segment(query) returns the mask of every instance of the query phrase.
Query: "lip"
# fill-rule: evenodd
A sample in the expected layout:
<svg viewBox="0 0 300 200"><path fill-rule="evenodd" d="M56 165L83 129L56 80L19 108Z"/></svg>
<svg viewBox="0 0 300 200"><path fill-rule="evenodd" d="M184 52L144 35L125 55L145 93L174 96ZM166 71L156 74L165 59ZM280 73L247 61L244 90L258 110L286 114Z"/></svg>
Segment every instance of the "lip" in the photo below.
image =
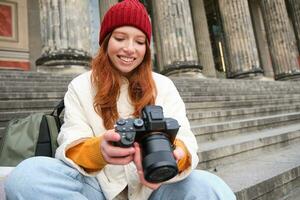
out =
<svg viewBox="0 0 300 200"><path fill-rule="evenodd" d="M137 59L133 57L121 56L123 55L119 55L117 56L122 63L129 64L131 64Z"/></svg>

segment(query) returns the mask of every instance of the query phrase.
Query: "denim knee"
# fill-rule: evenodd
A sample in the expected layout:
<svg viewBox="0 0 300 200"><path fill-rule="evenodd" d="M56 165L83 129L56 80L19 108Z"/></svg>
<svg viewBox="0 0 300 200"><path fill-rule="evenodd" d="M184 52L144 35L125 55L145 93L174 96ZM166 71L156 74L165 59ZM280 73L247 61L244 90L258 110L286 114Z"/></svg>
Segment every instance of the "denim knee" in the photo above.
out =
<svg viewBox="0 0 300 200"><path fill-rule="evenodd" d="M78 171L70 168L63 164L62 161L53 158L47 157L33 157L23 161L18 165L16 167L6 179L4 183L4 187L6 195L9 199L26 199L35 194L39 194L40 191L48 189L49 194L52 189L58 187L57 183L53 188L53 185L50 186L48 181L53 178L62 176L62 173L67 173L69 178L73 180L79 173ZM78 191L81 186L77 185Z"/></svg>
<svg viewBox="0 0 300 200"><path fill-rule="evenodd" d="M202 170L195 170L190 178L195 179L191 182L197 183L199 184L198 188L199 187L201 186L206 188L213 192L217 197L217 199L232 200L236 199L236 198L232 190L231 189L222 179L215 175L209 172Z"/></svg>
<svg viewBox="0 0 300 200"><path fill-rule="evenodd" d="M62 199L66 200L81 199L104 199L104 197L98 182L95 177L85 177L77 170L67 165L63 162L57 159L46 157L33 157L22 162L12 171L5 182L5 192L9 200L18 199L29 199L33 200L38 199Z"/></svg>
<svg viewBox="0 0 300 200"><path fill-rule="evenodd" d="M8 176L5 181L4 184L6 195L22 193L30 191L32 186L36 184L41 178L45 178L39 176L39 172L44 166L51 167L52 167L54 162L55 163L59 161L52 158L44 157L33 157L23 161L18 165L16 167Z"/></svg>
<svg viewBox="0 0 300 200"><path fill-rule="evenodd" d="M220 178L215 175L205 171L199 170L195 170L185 179L181 181L175 183L162 185L159 189L152 194L150 198L151 200L162 199L168 199L172 200L176 199L180 200L189 199L197 200L197 199L201 200L205 199L206 200L236 200L235 196L229 187Z"/></svg>

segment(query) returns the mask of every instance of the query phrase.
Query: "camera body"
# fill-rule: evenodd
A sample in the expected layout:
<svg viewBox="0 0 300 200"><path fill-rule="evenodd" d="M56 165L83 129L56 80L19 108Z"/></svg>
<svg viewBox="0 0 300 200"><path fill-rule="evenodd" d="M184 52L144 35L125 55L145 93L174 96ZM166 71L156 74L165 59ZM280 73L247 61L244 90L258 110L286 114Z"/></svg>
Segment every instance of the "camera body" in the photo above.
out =
<svg viewBox="0 0 300 200"><path fill-rule="evenodd" d="M145 178L147 181L156 183L168 180L178 174L177 164L173 155L173 143L178 131L180 127L176 119L170 118L164 118L162 107L152 105L143 107L141 118L136 118L120 119L116 122L115 131L120 134L121 138L119 142L116 143L117 146L124 147L131 147L135 141L139 143L141 147L143 160L142 161Z"/></svg>
<svg viewBox="0 0 300 200"><path fill-rule="evenodd" d="M169 139L172 144L180 127L176 119L170 118L164 118L163 114L162 107L158 106L146 106L142 112L142 118L136 118L120 119L116 122L115 131L120 134L121 138L117 145L123 147L130 147L135 141L140 142L142 138L146 137L149 134L154 134L160 132L166 135Z"/></svg>

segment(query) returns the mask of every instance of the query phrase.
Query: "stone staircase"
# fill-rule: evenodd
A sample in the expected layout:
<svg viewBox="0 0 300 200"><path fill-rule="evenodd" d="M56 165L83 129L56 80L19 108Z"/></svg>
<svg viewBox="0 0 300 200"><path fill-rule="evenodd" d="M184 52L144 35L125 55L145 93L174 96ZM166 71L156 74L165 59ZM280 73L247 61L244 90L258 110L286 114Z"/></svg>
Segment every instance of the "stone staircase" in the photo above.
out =
<svg viewBox="0 0 300 200"><path fill-rule="evenodd" d="M282 200L287 199L299 199L300 189L300 153L299 149L300 139L300 84L296 82L285 82L242 80L208 79L178 78L172 78L186 104L187 114L199 145L199 154L200 162L197 168L208 170L222 177L235 192L239 200L262 199ZM0 137L3 136L4 128L8 120L25 116L34 112L50 112L63 96L70 81L75 75L52 75L33 72L20 72L0 71Z"/></svg>
<svg viewBox="0 0 300 200"><path fill-rule="evenodd" d="M300 155L299 149L300 141L300 84L296 82L278 82L270 81L206 79L202 80L184 79L178 78L174 80L186 104L189 119L199 145L198 153L200 160L198 168L208 170L222 177L234 191L239 200L258 199L268 199L272 200L283 199L300 200Z"/></svg>
<svg viewBox="0 0 300 200"><path fill-rule="evenodd" d="M66 92L68 83L70 82L75 75L58 75L42 73L33 72L29 72L7 71L1 70L0 73L0 140L3 136L6 125L8 121L14 118L19 118L24 117L32 113L41 112L50 113L63 97L65 92Z"/></svg>

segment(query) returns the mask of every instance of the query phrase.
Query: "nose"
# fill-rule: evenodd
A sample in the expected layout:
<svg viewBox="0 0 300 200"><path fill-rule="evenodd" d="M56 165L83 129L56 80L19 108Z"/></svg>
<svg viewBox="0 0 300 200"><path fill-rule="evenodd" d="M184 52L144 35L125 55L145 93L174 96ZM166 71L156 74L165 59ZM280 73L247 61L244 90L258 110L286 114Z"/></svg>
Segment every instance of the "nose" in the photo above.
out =
<svg viewBox="0 0 300 200"><path fill-rule="evenodd" d="M129 54L133 54L135 52L135 48L134 43L133 41L129 40L125 45L123 49L125 52Z"/></svg>

